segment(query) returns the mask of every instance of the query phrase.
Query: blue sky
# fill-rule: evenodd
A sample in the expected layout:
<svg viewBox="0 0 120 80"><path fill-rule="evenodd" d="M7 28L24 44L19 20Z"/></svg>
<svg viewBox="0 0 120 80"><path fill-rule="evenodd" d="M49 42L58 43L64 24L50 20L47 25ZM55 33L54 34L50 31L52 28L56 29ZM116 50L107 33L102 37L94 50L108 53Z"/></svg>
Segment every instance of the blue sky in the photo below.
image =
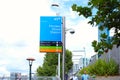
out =
<svg viewBox="0 0 120 80"><path fill-rule="evenodd" d="M86 19L81 16L78 16L76 12L73 12L71 8L71 4L76 3L78 3L78 5L86 5L87 0L81 1L83 0L0 0L0 55L1 53L0 60L0 76L9 74L11 72L20 72L26 74L28 74L29 69L28 62L26 59L26 58L31 57L35 58L37 60L34 61L32 71L35 72L35 71L39 65L42 65L44 56L45 53L39 53L39 34L40 22L39 20L40 16L55 16L58 11L60 15L66 17L66 27L67 29L71 28L75 30L75 34L72 35L68 32L67 31L66 38L66 48L72 51L73 50L79 50L83 49L84 46L86 50L86 56L89 57L94 54L93 49L91 46L91 42L95 39L97 39L97 28L95 27L90 27L92 26L86 23L90 20L88 19ZM52 7L51 6L52 3L58 3L60 7L59 6L59 11L57 8L56 10ZM77 53L80 54L84 56L84 54L82 53Z"/></svg>

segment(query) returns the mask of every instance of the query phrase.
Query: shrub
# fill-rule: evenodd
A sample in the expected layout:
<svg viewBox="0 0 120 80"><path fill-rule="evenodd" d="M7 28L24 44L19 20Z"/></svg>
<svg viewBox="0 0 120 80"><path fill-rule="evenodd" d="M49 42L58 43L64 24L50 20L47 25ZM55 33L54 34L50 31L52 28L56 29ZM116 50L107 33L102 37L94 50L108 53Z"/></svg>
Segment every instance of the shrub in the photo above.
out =
<svg viewBox="0 0 120 80"><path fill-rule="evenodd" d="M80 70L79 74L83 74L84 70L85 70L89 73L87 74L94 75L102 76L111 75L116 75L120 72L118 72L119 68L118 64L112 59L109 60L111 61L101 60L103 59L98 59L95 63L90 65L86 67L81 70Z"/></svg>

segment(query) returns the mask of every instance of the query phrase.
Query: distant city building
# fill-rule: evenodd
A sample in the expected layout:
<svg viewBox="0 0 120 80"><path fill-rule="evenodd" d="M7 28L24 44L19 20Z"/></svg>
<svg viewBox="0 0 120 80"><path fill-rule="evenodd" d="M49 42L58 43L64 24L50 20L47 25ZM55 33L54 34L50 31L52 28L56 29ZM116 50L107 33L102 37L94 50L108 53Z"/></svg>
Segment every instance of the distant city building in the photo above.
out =
<svg viewBox="0 0 120 80"><path fill-rule="evenodd" d="M82 69L84 65L84 58L80 58L79 63L79 69Z"/></svg>
<svg viewBox="0 0 120 80"><path fill-rule="evenodd" d="M81 68L88 66L90 61L90 59L86 58L80 58L79 62L80 66L79 64L79 69L83 69ZM86 59L86 60L85 61L85 59Z"/></svg>
<svg viewBox="0 0 120 80"><path fill-rule="evenodd" d="M91 56L90 63L88 64L92 64L97 60L98 56L97 58L98 54L94 54L96 55Z"/></svg>
<svg viewBox="0 0 120 80"><path fill-rule="evenodd" d="M10 72L10 80L28 80L28 76L27 75L23 75L20 73L16 72L12 72L11 74Z"/></svg>
<svg viewBox="0 0 120 80"><path fill-rule="evenodd" d="M101 34L106 33L104 34L108 35L108 38L109 40L110 32L108 29L109 28L106 28L102 31L98 29L98 42L100 42L102 38L101 39ZM99 27L98 26L98 28L99 28Z"/></svg>
<svg viewBox="0 0 120 80"><path fill-rule="evenodd" d="M73 64L73 73L76 73L79 69L79 64Z"/></svg>
<svg viewBox="0 0 120 80"><path fill-rule="evenodd" d="M101 39L101 34L104 34L104 32L107 36L107 41L109 44L110 36L110 30L109 32L108 28L105 28L101 31L98 26L98 42L101 42L102 37ZM102 54L98 54L97 57L99 58L101 55ZM101 22L100 26L102 24Z"/></svg>
<svg viewBox="0 0 120 80"><path fill-rule="evenodd" d="M73 73L75 73L85 67L89 65L90 61L90 59L86 58L80 58L78 62L79 63L73 63ZM86 60L85 61L85 59L86 59Z"/></svg>
<svg viewBox="0 0 120 80"><path fill-rule="evenodd" d="M16 73L12 72L14 73L10 73L10 79L13 80L21 80L21 73Z"/></svg>

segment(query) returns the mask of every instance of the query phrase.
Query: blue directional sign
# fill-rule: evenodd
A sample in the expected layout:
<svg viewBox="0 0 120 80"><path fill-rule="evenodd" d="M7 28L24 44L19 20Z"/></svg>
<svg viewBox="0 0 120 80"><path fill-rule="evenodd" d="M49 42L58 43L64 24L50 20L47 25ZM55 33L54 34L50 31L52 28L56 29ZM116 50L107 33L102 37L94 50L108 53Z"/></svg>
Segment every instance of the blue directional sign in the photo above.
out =
<svg viewBox="0 0 120 80"><path fill-rule="evenodd" d="M40 40L43 41L61 41L62 39L61 40L62 33L61 35L62 27L62 17L58 16L41 16L40 19Z"/></svg>
<svg viewBox="0 0 120 80"><path fill-rule="evenodd" d="M48 52L46 51L51 52L56 52L56 43L57 45L57 51L60 52L63 50L62 49L62 17L60 16L41 16L40 19L40 52ZM47 50L47 48L49 49L51 50ZM60 51L59 50L58 48L60 48Z"/></svg>

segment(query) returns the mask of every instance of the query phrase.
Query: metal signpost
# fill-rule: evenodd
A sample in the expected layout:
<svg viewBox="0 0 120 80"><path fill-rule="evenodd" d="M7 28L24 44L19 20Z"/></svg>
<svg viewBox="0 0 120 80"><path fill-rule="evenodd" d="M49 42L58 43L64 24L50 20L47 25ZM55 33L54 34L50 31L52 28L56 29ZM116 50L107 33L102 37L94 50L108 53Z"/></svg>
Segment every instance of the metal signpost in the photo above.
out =
<svg viewBox="0 0 120 80"><path fill-rule="evenodd" d="M58 68L57 66L58 70L58 76L59 80L60 80L60 53L64 51L63 50L62 47L63 49L62 36L63 36L62 33L63 29L62 31L62 17L60 16L41 16L40 19L40 46L39 51L41 52L45 52L58 53Z"/></svg>

